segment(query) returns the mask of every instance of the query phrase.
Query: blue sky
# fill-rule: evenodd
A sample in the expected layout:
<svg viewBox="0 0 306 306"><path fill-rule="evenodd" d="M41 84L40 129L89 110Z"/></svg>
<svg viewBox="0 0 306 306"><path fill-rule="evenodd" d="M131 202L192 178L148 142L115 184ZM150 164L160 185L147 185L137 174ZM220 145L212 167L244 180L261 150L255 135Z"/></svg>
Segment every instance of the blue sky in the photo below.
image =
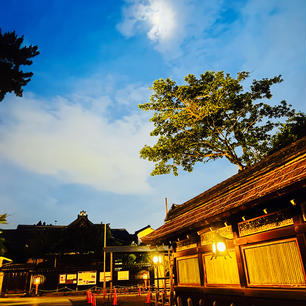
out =
<svg viewBox="0 0 306 306"><path fill-rule="evenodd" d="M0 194L1 212L9 213L6 228L15 228L17 224L34 224L40 220L50 224L67 224L73 221L81 210L86 210L90 219L95 223L108 222L113 227L125 227L131 232L149 224L155 228L161 225L165 216L164 197L168 198L169 205L186 201L236 173L236 167L223 160L196 166L192 173L181 173L177 178L171 175L150 177L152 166L149 162L139 158L139 150L145 144L154 144L154 139L148 135L152 127L148 120L150 115L139 110L137 104L146 102L151 93L148 88L155 79L169 77L181 84L185 75L192 73L198 75L208 70L229 72L233 75L242 70L249 71L252 79L282 75L285 82L273 87L272 105L285 98L297 110L306 112L305 93L306 75L305 53L306 31L306 4L304 0L238 0L234 1L216 0L127 0L123 1L39 0L0 0L0 26L3 32L15 30L18 35L24 35L25 44L38 45L40 52L30 69L34 74L32 81L25 87L22 99L9 94L0 105Z"/></svg>

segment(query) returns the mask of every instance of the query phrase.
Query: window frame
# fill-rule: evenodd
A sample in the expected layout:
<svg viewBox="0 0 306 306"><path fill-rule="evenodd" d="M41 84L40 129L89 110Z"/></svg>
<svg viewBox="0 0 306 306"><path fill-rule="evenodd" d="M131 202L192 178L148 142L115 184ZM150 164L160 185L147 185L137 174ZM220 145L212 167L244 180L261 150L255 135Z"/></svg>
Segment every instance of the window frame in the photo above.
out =
<svg viewBox="0 0 306 306"><path fill-rule="evenodd" d="M205 256L211 255L209 256L214 256L216 255L212 252L202 253L202 258L204 273L204 286L207 287L226 287L237 288L241 288L240 275L239 267L238 264L237 259L237 255L235 249L230 249L228 250L234 252L237 265L237 269L239 281L237 284L219 284L221 283L215 284L207 283L207 274L205 262Z"/></svg>
<svg viewBox="0 0 306 306"><path fill-rule="evenodd" d="M241 252L243 261L243 265L246 279L247 287L252 288L276 288L299 289L306 288L306 280L305 268L303 262L299 245L298 241L296 237L292 237L292 238L273 240L274 241L266 241L254 243L246 245L241 245ZM245 249L252 248L256 246L263 246L270 245L287 242L291 242L294 241L297 247L299 260L302 267L302 271L305 281L304 285L295 285L273 284L250 284L249 273L248 271L246 258L245 253Z"/></svg>
<svg viewBox="0 0 306 306"><path fill-rule="evenodd" d="M200 265L198 257L198 254L194 254L196 255L182 256L176 257L176 263L177 281L177 285L180 286L199 286L200 288L201 284L201 278ZM199 283L181 283L179 282L180 274L178 261L180 260L189 259L191 258L196 258L197 260L199 275Z"/></svg>

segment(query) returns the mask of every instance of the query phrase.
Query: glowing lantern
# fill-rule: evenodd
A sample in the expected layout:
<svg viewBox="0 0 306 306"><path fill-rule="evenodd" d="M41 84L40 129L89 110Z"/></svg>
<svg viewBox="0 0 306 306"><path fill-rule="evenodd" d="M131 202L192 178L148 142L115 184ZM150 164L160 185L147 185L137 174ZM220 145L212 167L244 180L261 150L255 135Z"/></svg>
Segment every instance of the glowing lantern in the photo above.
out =
<svg viewBox="0 0 306 306"><path fill-rule="evenodd" d="M215 233L214 238L214 240L212 244L212 250L215 258L218 256L224 256L228 255L227 245L226 242L226 238L223 237L217 233Z"/></svg>

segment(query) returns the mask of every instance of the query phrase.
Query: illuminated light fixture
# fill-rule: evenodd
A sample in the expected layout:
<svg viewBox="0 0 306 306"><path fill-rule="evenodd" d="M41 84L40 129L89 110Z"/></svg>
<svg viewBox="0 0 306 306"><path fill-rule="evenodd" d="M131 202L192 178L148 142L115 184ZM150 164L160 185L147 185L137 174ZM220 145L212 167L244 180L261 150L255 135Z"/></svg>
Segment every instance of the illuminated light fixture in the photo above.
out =
<svg viewBox="0 0 306 306"><path fill-rule="evenodd" d="M162 257L160 256L154 256L153 259L153 263L156 264L163 262L162 261Z"/></svg>
<svg viewBox="0 0 306 306"><path fill-rule="evenodd" d="M268 214L266 207L264 210L263 208L263 212L266 214Z"/></svg>
<svg viewBox="0 0 306 306"><path fill-rule="evenodd" d="M211 259L216 258L219 256L224 256L225 258L228 254L229 257L229 255L227 247L227 241L228 239L215 232L214 235L214 239L212 245L213 257L212 255Z"/></svg>
<svg viewBox="0 0 306 306"><path fill-rule="evenodd" d="M224 222L225 227L229 226L228 225L227 222Z"/></svg>
<svg viewBox="0 0 306 306"><path fill-rule="evenodd" d="M34 283L35 285L39 285L41 281L40 277L39 276L34 278Z"/></svg>
<svg viewBox="0 0 306 306"><path fill-rule="evenodd" d="M246 220L244 215L243 217L242 215L242 220L245 221Z"/></svg>
<svg viewBox="0 0 306 306"><path fill-rule="evenodd" d="M213 252L216 253L218 252L216 251L220 252L220 253L225 251L226 249L226 244L223 242L219 242L215 243L214 241L212 248L213 248Z"/></svg>
<svg viewBox="0 0 306 306"><path fill-rule="evenodd" d="M293 206L296 206L295 200L293 199L291 199L290 202Z"/></svg>

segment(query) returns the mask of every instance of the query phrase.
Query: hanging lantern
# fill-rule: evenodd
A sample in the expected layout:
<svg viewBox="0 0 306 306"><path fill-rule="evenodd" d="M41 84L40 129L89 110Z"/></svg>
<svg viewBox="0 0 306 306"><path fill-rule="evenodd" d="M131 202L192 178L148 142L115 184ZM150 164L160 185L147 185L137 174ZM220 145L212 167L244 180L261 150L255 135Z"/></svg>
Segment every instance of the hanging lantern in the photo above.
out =
<svg viewBox="0 0 306 306"><path fill-rule="evenodd" d="M226 257L227 255L230 256L228 252L227 241L228 239L215 232L214 234L214 238L212 244L212 249L213 255L211 259L213 258L217 258L218 256L222 256Z"/></svg>

